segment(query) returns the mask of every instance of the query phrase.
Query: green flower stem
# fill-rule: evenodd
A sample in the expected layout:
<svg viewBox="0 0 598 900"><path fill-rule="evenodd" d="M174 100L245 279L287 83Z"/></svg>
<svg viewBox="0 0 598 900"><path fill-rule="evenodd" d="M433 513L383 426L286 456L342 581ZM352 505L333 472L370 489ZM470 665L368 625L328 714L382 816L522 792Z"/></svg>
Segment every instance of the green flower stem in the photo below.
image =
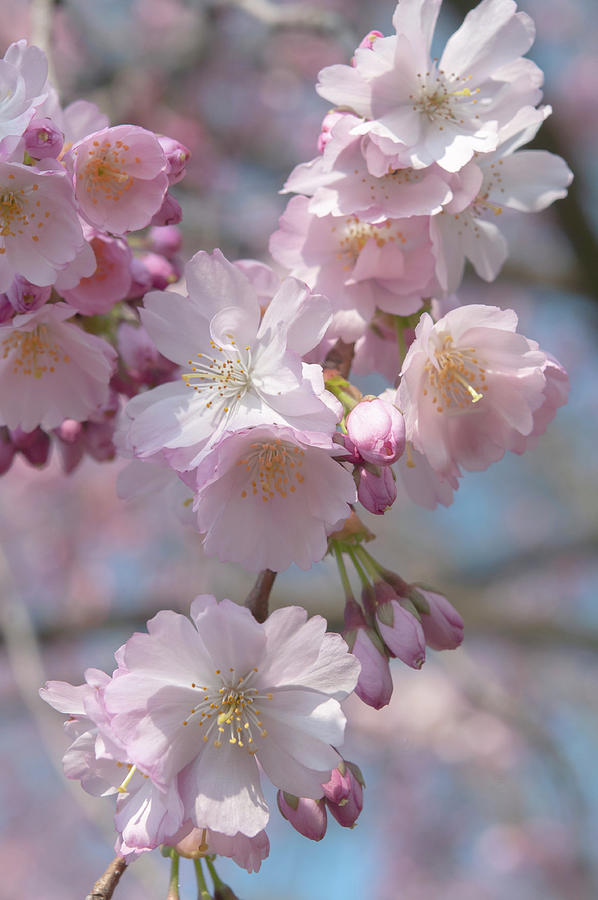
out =
<svg viewBox="0 0 598 900"><path fill-rule="evenodd" d="M170 876L167 900L179 900L179 888L178 884L179 880L179 854L172 848L169 853L171 860Z"/></svg>
<svg viewBox="0 0 598 900"><path fill-rule="evenodd" d="M194 864L198 889L198 900L212 900L212 896L208 890L203 871L200 858L194 859Z"/></svg>
<svg viewBox="0 0 598 900"><path fill-rule="evenodd" d="M354 548L349 548L348 552L362 584L363 588L369 587L370 582L364 570L360 564L358 560L357 555Z"/></svg>
<svg viewBox="0 0 598 900"><path fill-rule="evenodd" d="M218 875L216 871L213 863L210 858L205 858L206 864L210 873L215 889L222 888L224 884Z"/></svg>
<svg viewBox="0 0 598 900"><path fill-rule="evenodd" d="M365 549L362 545L358 545L355 549L355 552L363 564L366 570L375 582L380 580L379 570L379 566L370 554Z"/></svg>
<svg viewBox="0 0 598 900"><path fill-rule="evenodd" d="M347 600L354 599L352 590L343 557L343 555L338 543L334 540L333 544L334 552L340 577Z"/></svg>

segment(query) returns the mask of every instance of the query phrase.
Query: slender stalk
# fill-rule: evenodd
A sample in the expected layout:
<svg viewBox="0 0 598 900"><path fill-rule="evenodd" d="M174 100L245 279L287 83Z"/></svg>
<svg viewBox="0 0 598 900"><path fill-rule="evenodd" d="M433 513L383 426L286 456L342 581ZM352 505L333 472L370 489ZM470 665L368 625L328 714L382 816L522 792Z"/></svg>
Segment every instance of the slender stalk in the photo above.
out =
<svg viewBox="0 0 598 900"><path fill-rule="evenodd" d="M170 852L171 864L169 886L167 900L180 900L179 889L179 854L172 848Z"/></svg>
<svg viewBox="0 0 598 900"><path fill-rule="evenodd" d="M200 858L194 859L194 864L198 889L198 900L212 900L212 896L208 890L203 871Z"/></svg>
<svg viewBox="0 0 598 900"><path fill-rule="evenodd" d="M366 570L375 581L379 581L379 568L377 563L365 549L362 545L358 545L355 549L355 553L360 559Z"/></svg>
<svg viewBox="0 0 598 900"><path fill-rule="evenodd" d="M346 599L353 599L353 593L344 561L342 552L337 542L333 542L333 547L339 574L345 594Z"/></svg>
<svg viewBox="0 0 598 900"><path fill-rule="evenodd" d="M266 569L259 573L254 586L245 601L245 606L250 609L254 617L258 622L262 623L267 619L269 612L269 599L272 587L277 573L268 569Z"/></svg>
<svg viewBox="0 0 598 900"><path fill-rule="evenodd" d="M368 578L365 572L359 562L354 548L350 548L348 551L354 566L357 572L363 587L369 587L370 583Z"/></svg>

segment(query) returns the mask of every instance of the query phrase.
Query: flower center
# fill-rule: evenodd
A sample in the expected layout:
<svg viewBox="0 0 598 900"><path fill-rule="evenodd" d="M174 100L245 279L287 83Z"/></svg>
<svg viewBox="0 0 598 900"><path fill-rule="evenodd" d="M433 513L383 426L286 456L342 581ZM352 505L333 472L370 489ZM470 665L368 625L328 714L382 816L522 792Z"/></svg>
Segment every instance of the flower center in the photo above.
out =
<svg viewBox="0 0 598 900"><path fill-rule="evenodd" d="M410 94L409 98L412 102L412 109L427 117L428 121L442 120L454 123L464 124L464 119L460 118L461 112L459 108L462 100L475 104L478 100L472 96L480 92L480 87L471 91L467 86L461 86L471 79L471 75L456 80L454 75L447 79L443 70L433 70L425 73L417 73L418 89L416 94ZM451 89L460 85L458 90ZM444 129L444 125L440 125L440 130Z"/></svg>
<svg viewBox="0 0 598 900"><path fill-rule="evenodd" d="M258 752L255 737L267 738L267 732L263 725L261 710L257 707L264 701L272 700L272 693L260 694L259 689L250 685L259 669L255 667L248 673L237 678L232 666L225 675L220 669L214 670L220 685L202 686L193 682L190 686L203 694L198 704L194 706L182 724L187 727L196 716L196 724L204 730L202 741L206 744L213 735L213 747L220 748L225 740L251 753Z"/></svg>
<svg viewBox="0 0 598 900"><path fill-rule="evenodd" d="M101 142L93 140L93 149L88 150L89 159L84 163L83 170L86 192L90 194L93 204L98 204L98 194L103 194L103 199L117 202L123 194L130 189L133 183L133 179L124 169L127 163L126 152L131 148L121 141L116 141L114 147L109 139L105 139ZM135 161L140 162L138 156Z"/></svg>
<svg viewBox="0 0 598 900"><path fill-rule="evenodd" d="M70 363L70 357L54 342L50 338L49 331L46 325L40 325L31 331L20 331L16 330L3 339L1 345L3 349L2 359L6 359L10 353L14 354L12 361L13 373L17 374L30 375L38 379L48 372L53 373L57 364Z"/></svg>
<svg viewBox="0 0 598 900"><path fill-rule="evenodd" d="M296 491L296 483L303 484L304 476L300 470L303 464L304 450L294 445L277 439L267 442L258 442L250 444L250 452L243 458L237 461L237 466L244 466L251 479L251 491L254 496L260 494L263 501L267 502L277 495L284 498ZM242 498L247 497L247 490L243 489L240 494Z"/></svg>
<svg viewBox="0 0 598 900"><path fill-rule="evenodd" d="M205 395L206 408L210 409L215 405L220 406L225 413L229 411L229 406L224 404L233 399L240 400L251 387L251 350L249 344L242 350L238 349L231 335L226 335L231 338L232 351L217 345L212 339L210 343L211 349L221 356L198 353L196 359L200 361L189 360L188 364L193 368L191 372L182 374L183 381L194 390Z"/></svg>
<svg viewBox="0 0 598 900"><path fill-rule="evenodd" d="M373 238L380 249L388 242L397 241L404 244L407 240L399 229L393 231L391 221L387 220L380 224L372 224L361 221L357 216L347 217L345 227L341 233L337 257L340 261L345 257L349 257L350 263L345 264L344 269L347 271L351 269L368 241Z"/></svg>
<svg viewBox="0 0 598 900"><path fill-rule="evenodd" d="M442 345L434 351L434 360L428 360L424 368L427 373L429 388L424 388L423 394L427 395L429 391L433 394L431 401L438 412L448 411L469 410L484 397L483 393L475 388L476 381L480 388L485 387L486 376L485 369L480 366L473 347L457 349L453 348L453 338L446 335L442 341Z"/></svg>

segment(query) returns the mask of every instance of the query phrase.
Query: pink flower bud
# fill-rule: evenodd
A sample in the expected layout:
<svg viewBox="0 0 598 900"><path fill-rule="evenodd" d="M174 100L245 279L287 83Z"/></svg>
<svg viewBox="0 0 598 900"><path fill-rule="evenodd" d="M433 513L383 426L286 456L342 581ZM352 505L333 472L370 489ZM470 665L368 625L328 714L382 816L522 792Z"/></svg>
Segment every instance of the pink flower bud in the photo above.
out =
<svg viewBox="0 0 598 900"><path fill-rule="evenodd" d="M16 450L20 451L23 455L32 465L43 466L47 462L50 450L50 439L48 434L39 427L30 432L25 432L19 428L10 431L11 437Z"/></svg>
<svg viewBox="0 0 598 900"><path fill-rule="evenodd" d="M6 294L0 294L0 324L7 322L13 317L15 311Z"/></svg>
<svg viewBox="0 0 598 900"><path fill-rule="evenodd" d="M358 488L358 498L360 503L370 512L377 515L382 515L395 501L397 493L394 473L389 466L380 467L378 475L361 466Z"/></svg>
<svg viewBox="0 0 598 900"><path fill-rule="evenodd" d="M333 804L338 804L349 797L352 788L350 774L342 761L338 767L334 768L331 773L331 777L329 781L322 785L325 800Z"/></svg>
<svg viewBox="0 0 598 900"><path fill-rule="evenodd" d="M377 38L383 37L383 35L380 31L376 30L372 30L365 35L358 46L358 49L372 49L374 43Z"/></svg>
<svg viewBox="0 0 598 900"><path fill-rule="evenodd" d="M184 177L187 162L191 154L190 150L180 142L167 136L158 136L158 140L165 154L167 162L167 167L166 171L170 185L177 183Z"/></svg>
<svg viewBox="0 0 598 900"><path fill-rule="evenodd" d="M414 585L418 593L422 595L428 603L430 612L421 616L421 622L427 645L436 650L455 649L462 643L464 632L464 622L460 615L442 594Z"/></svg>
<svg viewBox="0 0 598 900"><path fill-rule="evenodd" d="M317 144L317 148L320 153L322 153L326 145L332 137L331 132L334 126L339 120L343 118L344 113L331 110L324 118L322 122L321 129Z"/></svg>
<svg viewBox="0 0 598 900"><path fill-rule="evenodd" d="M346 423L348 436L352 440L363 459L376 465L388 465L397 461L405 450L405 425L402 413L391 403L380 398L364 399L351 410L347 418Z"/></svg>
<svg viewBox="0 0 598 900"><path fill-rule="evenodd" d="M31 312L38 309L45 304L51 295L52 287L40 287L33 284L20 275L16 275L10 287L6 292L6 296L9 302L16 313L21 314Z"/></svg>
<svg viewBox="0 0 598 900"><path fill-rule="evenodd" d="M83 427L81 423L72 419L65 419L62 423L55 431L55 434L63 441L67 443L74 443L79 437Z"/></svg>
<svg viewBox="0 0 598 900"><path fill-rule="evenodd" d="M167 192L161 206L149 221L152 226L161 227L177 225L182 221L183 215L182 210L179 203L171 194Z"/></svg>
<svg viewBox="0 0 598 900"><path fill-rule="evenodd" d="M11 438L9 431L6 427L0 427L0 475L1 475L8 471L12 463L16 450Z"/></svg>
<svg viewBox="0 0 598 900"><path fill-rule="evenodd" d="M147 253L139 258L145 270L148 274L150 279L150 289L163 290L171 284L175 283L180 276L180 269L174 265L172 260L168 260L163 256L153 253Z"/></svg>
<svg viewBox="0 0 598 900"><path fill-rule="evenodd" d="M330 812L341 826L352 828L356 821L363 807L363 779L359 770L354 764L343 762L340 767L343 786L347 788L347 793L337 802L327 797L326 804Z"/></svg>
<svg viewBox="0 0 598 900"><path fill-rule="evenodd" d="M277 794L277 801L280 812L300 834L314 841L320 841L326 833L327 823L326 807L323 799L317 800L306 798L299 798L280 790Z"/></svg>
<svg viewBox="0 0 598 900"><path fill-rule="evenodd" d="M425 638L422 626L414 614L403 607L395 594L393 598L379 604L376 609L375 615L377 627L386 646L392 654L411 667L417 669L421 668L425 660ZM379 582L375 586L384 585L384 582Z"/></svg>
<svg viewBox="0 0 598 900"><path fill-rule="evenodd" d="M162 255L167 258L171 258L181 250L183 240L181 230L175 225L165 225L151 227L148 234L148 244L151 251Z"/></svg>
<svg viewBox="0 0 598 900"><path fill-rule="evenodd" d="M355 691L363 702L378 710L389 703L393 688L388 659L382 642L374 630L368 626L360 608L354 600L349 600L345 608L345 630L341 633L351 651L361 664L361 669Z"/></svg>
<svg viewBox="0 0 598 900"><path fill-rule="evenodd" d="M30 122L23 135L26 152L34 159L38 160L50 158L57 159L63 147L64 141L63 134L49 118L35 116Z"/></svg>

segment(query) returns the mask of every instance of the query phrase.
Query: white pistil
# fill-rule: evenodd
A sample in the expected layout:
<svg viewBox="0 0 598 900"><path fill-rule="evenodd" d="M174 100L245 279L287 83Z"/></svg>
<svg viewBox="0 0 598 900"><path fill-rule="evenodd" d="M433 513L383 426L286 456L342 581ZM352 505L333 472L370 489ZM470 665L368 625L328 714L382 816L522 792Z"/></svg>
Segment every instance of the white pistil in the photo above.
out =
<svg viewBox="0 0 598 900"><path fill-rule="evenodd" d="M423 389L424 397L430 390L432 394L431 402L438 412L448 411L467 410L482 399L484 394L473 385L478 379L481 388L486 380L485 370L480 366L473 347L457 349L453 348L453 339L449 336L445 336L439 349L434 350L434 360L429 360L425 365L428 386Z"/></svg>
<svg viewBox="0 0 598 900"><path fill-rule="evenodd" d="M258 702L272 699L272 693L259 694L258 689L249 684L258 669L254 668L242 677L233 677L234 670L230 669L226 678L219 669L215 671L221 683L220 687L208 687L192 683L192 687L204 692L202 699L190 712L183 725L188 726L194 716L198 716L197 724L201 727L206 726L202 739L206 744L215 728L218 733L212 742L214 747L220 748L226 738L229 743L253 753L257 751L255 740L255 732L259 732L259 736L263 738L267 737L267 732L260 717L262 712L254 705Z"/></svg>
<svg viewBox="0 0 598 900"><path fill-rule="evenodd" d="M251 387L251 347L247 345L243 352L236 348L235 341L231 339L231 345L236 349L232 351L217 345L214 341L210 341L212 351L221 354L221 358L198 352L196 360L187 361L193 370L188 373L183 373L181 377L186 384L198 393L207 393L206 407L210 409L230 400L240 400ZM224 406L222 412L229 412L229 406Z"/></svg>
<svg viewBox="0 0 598 900"><path fill-rule="evenodd" d="M131 780L137 769L136 765L129 765L129 771L127 775L121 784L117 789L119 793L127 793L127 787Z"/></svg>

